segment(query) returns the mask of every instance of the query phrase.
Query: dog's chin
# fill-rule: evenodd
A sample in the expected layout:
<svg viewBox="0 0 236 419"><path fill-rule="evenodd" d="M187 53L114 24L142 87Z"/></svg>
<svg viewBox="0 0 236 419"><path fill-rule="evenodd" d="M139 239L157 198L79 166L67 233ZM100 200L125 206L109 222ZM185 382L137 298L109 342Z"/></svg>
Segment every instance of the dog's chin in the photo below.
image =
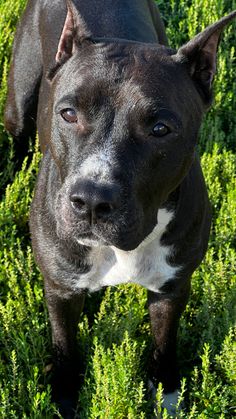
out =
<svg viewBox="0 0 236 419"><path fill-rule="evenodd" d="M107 241L103 239L95 238L77 238L76 240L78 244L88 247L98 247L105 246L112 247L125 251L131 251L138 247L139 243L133 243L126 242L126 243L115 241L117 240L111 241Z"/></svg>
<svg viewBox="0 0 236 419"><path fill-rule="evenodd" d="M125 251L131 251L137 248L150 234L153 229L152 225L147 227L145 231L141 231L137 228L132 228L132 230L128 231L126 229L122 230L116 229L105 229L92 228L88 226L81 226L62 223L60 224L58 223L57 227L57 231L58 237L71 243L77 243L82 246L91 247L114 247L120 250Z"/></svg>
<svg viewBox="0 0 236 419"><path fill-rule="evenodd" d="M83 246L90 247L94 247L107 246L108 244L105 240L98 237L93 237L89 236L91 237L77 237L76 239L77 243Z"/></svg>
<svg viewBox="0 0 236 419"><path fill-rule="evenodd" d="M99 225L91 226L87 223L83 223L75 222L72 217L68 217L68 214L63 214L64 216L59 216L57 222L57 236L61 239L71 243L73 242L88 247L93 247L106 246L113 247L125 251L131 251L137 248L145 238L149 235L153 228L153 227L149 222L144 230L142 221L122 228L115 224L109 224L102 228ZM138 228L142 225L142 229Z"/></svg>
<svg viewBox="0 0 236 419"><path fill-rule="evenodd" d="M125 234L119 237L112 237L110 238L97 235L91 233L87 235L77 236L76 238L76 242L81 245L89 247L98 247L105 246L114 247L123 251L131 251L138 247L142 241L142 237L141 239L136 236L137 237L130 237L126 235Z"/></svg>

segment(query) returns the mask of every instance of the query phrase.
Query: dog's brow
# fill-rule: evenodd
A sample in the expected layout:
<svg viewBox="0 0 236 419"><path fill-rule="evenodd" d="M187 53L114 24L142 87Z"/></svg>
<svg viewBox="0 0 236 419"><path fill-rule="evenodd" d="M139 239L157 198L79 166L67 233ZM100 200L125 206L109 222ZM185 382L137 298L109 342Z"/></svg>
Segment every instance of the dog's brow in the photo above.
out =
<svg viewBox="0 0 236 419"><path fill-rule="evenodd" d="M66 105L77 106L78 104L77 96L73 93L69 93L61 97L59 101L57 102L56 107L57 108L63 105Z"/></svg>

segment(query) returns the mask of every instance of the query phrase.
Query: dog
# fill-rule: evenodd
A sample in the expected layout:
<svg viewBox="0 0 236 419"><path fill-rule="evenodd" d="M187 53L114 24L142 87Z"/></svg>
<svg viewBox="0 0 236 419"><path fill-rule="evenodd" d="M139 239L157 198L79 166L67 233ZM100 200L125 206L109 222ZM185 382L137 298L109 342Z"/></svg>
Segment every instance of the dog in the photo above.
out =
<svg viewBox="0 0 236 419"><path fill-rule="evenodd" d="M34 254L45 281L45 292L51 325L54 351L54 377L52 385L53 397L58 403L63 417L74 418L78 379L76 345L76 332L86 293L99 290L103 287L123 283L134 282L147 288L149 312L154 340L154 351L150 361L149 378L153 389L161 381L164 389L164 405L172 415L178 398L179 378L176 355L176 339L179 320L189 297L191 275L201 262L206 252L211 222L211 211L205 184L196 150L197 138L202 119L212 102L212 84L216 69L216 55L221 32L236 15L235 11L208 27L176 51L168 47L164 26L157 8L153 0L99 0L35 1L29 0L16 34L9 77L5 119L6 129L17 139L32 135L37 126L43 156L31 208L30 225Z"/></svg>

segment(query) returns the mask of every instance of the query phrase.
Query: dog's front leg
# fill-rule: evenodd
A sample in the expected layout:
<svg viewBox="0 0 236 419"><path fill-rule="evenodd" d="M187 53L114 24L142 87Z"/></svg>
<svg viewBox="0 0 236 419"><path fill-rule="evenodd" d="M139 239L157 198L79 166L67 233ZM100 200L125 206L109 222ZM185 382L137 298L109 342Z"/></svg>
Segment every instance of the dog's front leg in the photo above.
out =
<svg viewBox="0 0 236 419"><path fill-rule="evenodd" d="M52 330L52 338L54 353L52 388L52 392L53 400L59 404L60 412L64 418L74 418L74 409L76 405L76 400L79 383L79 371L81 366L78 361L76 340L77 328L81 312L83 308L85 296L83 293L74 295L69 297L67 296L63 297L61 294L57 294L56 290L46 284L45 289L50 321Z"/></svg>
<svg viewBox="0 0 236 419"><path fill-rule="evenodd" d="M154 390L158 382L163 383L164 397L163 407L166 407L169 414L173 414L175 411L174 405L176 404L178 397L178 390L180 383L178 368L177 363L176 347L177 331L180 317L187 303L189 292L189 283L186 283L181 290L175 290L169 293L157 293L149 291L148 294L148 304L152 331L154 338L154 351L151 359L149 376L150 378L151 389Z"/></svg>

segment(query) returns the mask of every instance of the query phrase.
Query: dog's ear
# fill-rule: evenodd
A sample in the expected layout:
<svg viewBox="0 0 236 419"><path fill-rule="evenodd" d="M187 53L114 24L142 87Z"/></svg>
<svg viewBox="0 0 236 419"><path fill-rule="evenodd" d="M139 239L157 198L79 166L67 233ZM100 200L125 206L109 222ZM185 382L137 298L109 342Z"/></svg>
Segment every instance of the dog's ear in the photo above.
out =
<svg viewBox="0 0 236 419"><path fill-rule="evenodd" d="M189 72L207 103L211 100L211 90L212 84L216 71L217 51L220 39L221 32L232 19L236 17L236 10L222 18L217 22L209 26L202 32L197 35L191 40L179 49L176 56L176 59L187 64Z"/></svg>
<svg viewBox="0 0 236 419"><path fill-rule="evenodd" d="M72 0L67 0L67 14L66 18L60 39L56 56L56 62L64 61L72 56L77 47L79 47L85 40L89 40L91 35L86 26L83 20L74 4Z"/></svg>
<svg viewBox="0 0 236 419"><path fill-rule="evenodd" d="M47 76L49 80L52 80L57 71L75 52L80 46L86 42L92 42L90 38L91 35L85 24L85 23L79 12L75 6L72 0L66 0L67 8L67 13L66 18L62 32L60 38L57 51L55 58L56 62L55 66L49 71Z"/></svg>

